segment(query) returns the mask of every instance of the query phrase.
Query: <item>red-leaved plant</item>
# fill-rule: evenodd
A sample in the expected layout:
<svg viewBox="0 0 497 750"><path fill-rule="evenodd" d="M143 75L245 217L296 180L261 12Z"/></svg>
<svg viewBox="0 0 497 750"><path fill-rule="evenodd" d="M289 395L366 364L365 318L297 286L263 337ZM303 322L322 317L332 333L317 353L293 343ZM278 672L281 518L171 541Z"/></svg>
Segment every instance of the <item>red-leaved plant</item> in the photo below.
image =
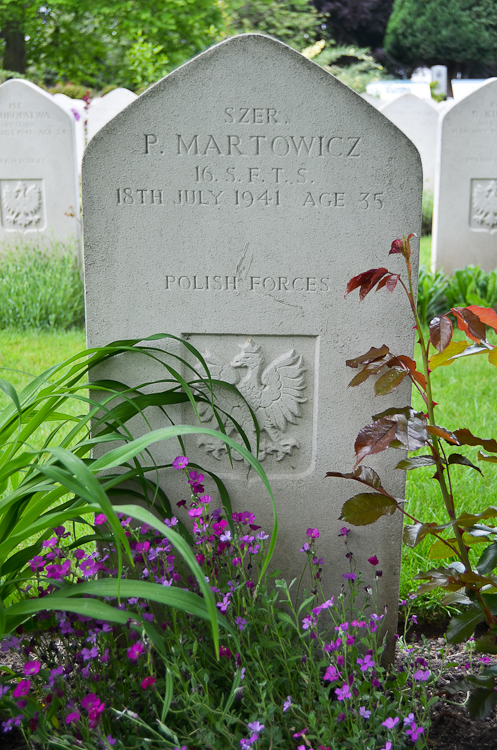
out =
<svg viewBox="0 0 497 750"><path fill-rule="evenodd" d="M486 619L490 630L475 641L476 649L482 652L497 654L497 576L491 572L497 567L497 527L487 525L487 520L497 518L497 507L492 506L476 514L456 510L450 469L455 463L482 472L461 452L447 452L447 446L480 446L487 452L497 454L497 440L475 437L467 427L451 431L437 424L432 389L431 374L436 367L450 365L460 357L486 354L490 363L497 366L497 350L486 338L486 326L497 332L497 314L494 309L475 306L452 308L447 314L433 319L429 326L429 336L426 340L417 311L413 289L410 244L412 234L392 242L390 254L401 254L406 262L407 281L383 268L371 269L352 278L347 285L346 295L358 288L361 302L372 289L386 288L391 294L400 283L406 293L415 320L422 358L422 371L418 370L415 360L405 355L394 355L385 344L345 363L358 371L349 386L358 386L372 376L379 376L375 383L375 395L390 394L408 377L426 404L426 413L418 412L408 406L401 408L394 407L373 416L373 422L360 431L355 443L356 462L351 473L329 472L327 476L352 479L372 489L356 495L343 504L341 520L359 526L372 524L382 517L399 511L412 522L404 527L403 542L413 548L428 535L434 536L433 557L444 558L443 547L448 548L446 557L457 558L446 566L421 572L415 577L425 582L418 587L418 594L438 588L445 589L444 603L465 606L463 613L452 618L447 631L447 640L458 644L473 635L476 625ZM410 451L426 448L427 453L400 460L395 468L409 470L433 464L448 517L447 523L441 524L423 522L414 517L383 487L379 475L372 469L362 465L363 459L390 448L398 448ZM497 702L496 668L491 667L477 677L468 677L451 685L451 691L476 689L467 704L471 714L480 718L491 713ZM469 548L476 541L487 544L475 565L470 564ZM458 327L470 341L453 341L453 327L449 313L455 317ZM479 451L478 460L497 463L497 456L489 456Z"/></svg>

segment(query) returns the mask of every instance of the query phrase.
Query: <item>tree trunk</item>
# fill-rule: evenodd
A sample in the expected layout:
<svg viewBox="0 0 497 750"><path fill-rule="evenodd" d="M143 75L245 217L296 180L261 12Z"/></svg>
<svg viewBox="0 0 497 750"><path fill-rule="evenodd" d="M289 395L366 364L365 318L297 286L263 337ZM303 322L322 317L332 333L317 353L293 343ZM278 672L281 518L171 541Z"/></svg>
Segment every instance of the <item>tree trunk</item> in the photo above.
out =
<svg viewBox="0 0 497 750"><path fill-rule="evenodd" d="M18 72L24 74L26 71L26 47L24 31L21 29L18 21L12 21L6 23L2 31L2 35L4 39L5 44L3 62L3 67L5 70Z"/></svg>
<svg viewBox="0 0 497 750"><path fill-rule="evenodd" d="M452 61L446 62L447 70L447 97L453 98L453 93L451 80L457 78L457 74L460 70L460 63Z"/></svg>

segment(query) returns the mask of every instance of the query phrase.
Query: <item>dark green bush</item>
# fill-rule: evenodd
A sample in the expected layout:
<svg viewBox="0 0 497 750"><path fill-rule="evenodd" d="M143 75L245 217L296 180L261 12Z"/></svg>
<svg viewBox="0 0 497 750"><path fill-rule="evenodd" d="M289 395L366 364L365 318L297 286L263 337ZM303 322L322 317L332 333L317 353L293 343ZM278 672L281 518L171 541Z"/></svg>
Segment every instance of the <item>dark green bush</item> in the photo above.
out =
<svg viewBox="0 0 497 750"><path fill-rule="evenodd" d="M485 272L478 266L467 265L464 269L457 269L452 277L446 275L441 271L431 272L424 266L420 267L417 305L420 318L424 324L428 325L431 319L438 315L442 315L454 307L476 305L484 307L497 307L497 271Z"/></svg>
<svg viewBox="0 0 497 750"><path fill-rule="evenodd" d="M423 190L422 209L422 236L427 236L432 234L433 206L433 191L429 190Z"/></svg>

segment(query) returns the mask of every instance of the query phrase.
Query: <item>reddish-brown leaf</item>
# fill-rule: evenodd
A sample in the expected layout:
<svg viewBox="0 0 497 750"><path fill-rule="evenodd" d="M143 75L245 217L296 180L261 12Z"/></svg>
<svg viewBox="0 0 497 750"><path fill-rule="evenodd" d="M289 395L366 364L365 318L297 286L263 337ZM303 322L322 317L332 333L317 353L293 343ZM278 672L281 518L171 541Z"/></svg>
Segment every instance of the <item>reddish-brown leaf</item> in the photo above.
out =
<svg viewBox="0 0 497 750"><path fill-rule="evenodd" d="M492 453L497 453L497 441L494 439L483 439L475 436L466 428L462 428L454 431L454 435L459 442L460 445L464 445L475 446L480 445L486 450Z"/></svg>
<svg viewBox="0 0 497 750"><path fill-rule="evenodd" d="M477 343L486 338L485 329L485 323L483 323L477 315L467 308L451 308L451 312L455 315L459 329L463 331L467 336Z"/></svg>
<svg viewBox="0 0 497 750"><path fill-rule="evenodd" d="M389 254L402 254L403 248L403 242L401 239L397 239L392 242L391 248Z"/></svg>
<svg viewBox="0 0 497 750"><path fill-rule="evenodd" d="M380 359L386 356L389 352L388 346L384 345L382 347L378 348L373 347L365 354L355 358L346 361L346 366L353 368L357 368L359 364L367 365Z"/></svg>
<svg viewBox="0 0 497 750"><path fill-rule="evenodd" d="M430 333L430 341L432 344L440 353L444 351L452 339L453 331L453 327L451 321L445 316L440 317L435 317L430 323L429 329Z"/></svg>
<svg viewBox="0 0 497 750"><path fill-rule="evenodd" d="M425 376L421 373L417 371L416 371L412 373L412 376L421 387L422 389L426 391L426 380Z"/></svg>
<svg viewBox="0 0 497 750"><path fill-rule="evenodd" d="M492 308L485 308L474 305L471 305L466 308L477 316L484 324L489 326L497 332L497 315L496 311Z"/></svg>
<svg viewBox="0 0 497 750"><path fill-rule="evenodd" d="M393 292L395 288L400 277L400 274L389 274L382 278L377 287L377 291L384 287L391 293Z"/></svg>
<svg viewBox="0 0 497 750"><path fill-rule="evenodd" d="M388 495L382 486L380 478L374 470L368 467L361 466L351 473L331 472L327 472L326 477L335 477L355 480L377 490L383 494Z"/></svg>
<svg viewBox="0 0 497 750"><path fill-rule="evenodd" d="M408 374L406 370L398 367L394 367L382 375L375 384L375 394L376 396L389 394L398 387L403 380Z"/></svg>
<svg viewBox="0 0 497 750"><path fill-rule="evenodd" d="M354 470L365 457L365 456L379 453L387 449L391 441L395 439L395 435L396 423L387 418L377 420L374 424L364 427L359 433L355 443L355 451L357 459Z"/></svg>
<svg viewBox="0 0 497 750"><path fill-rule="evenodd" d="M362 301L366 295L371 289L371 281L375 276L376 280L374 284L386 274L388 274L388 270L385 268L377 268L373 269L370 269L354 277L348 282L345 295L346 296L360 286L360 300Z"/></svg>
<svg viewBox="0 0 497 750"><path fill-rule="evenodd" d="M455 433L452 432L442 427L438 426L434 426L428 425L426 429L431 434L435 436L443 439L450 444L455 445L461 445Z"/></svg>
<svg viewBox="0 0 497 750"><path fill-rule="evenodd" d="M384 364L380 362L381 363L372 363L366 366L358 373L354 377L349 383L349 387L354 387L363 383L370 377L379 373L384 366Z"/></svg>

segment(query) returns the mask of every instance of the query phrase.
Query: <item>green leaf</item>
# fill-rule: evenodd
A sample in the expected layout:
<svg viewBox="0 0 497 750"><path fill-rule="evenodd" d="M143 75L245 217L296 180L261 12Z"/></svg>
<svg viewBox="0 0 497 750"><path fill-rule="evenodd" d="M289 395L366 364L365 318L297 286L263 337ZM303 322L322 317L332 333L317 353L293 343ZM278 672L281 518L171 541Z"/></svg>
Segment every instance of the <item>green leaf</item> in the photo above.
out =
<svg viewBox="0 0 497 750"><path fill-rule="evenodd" d="M298 627L297 625L290 615L286 612L279 610L277 610L278 617L284 622L288 624L294 629L298 631Z"/></svg>
<svg viewBox="0 0 497 750"><path fill-rule="evenodd" d="M443 559L458 556L458 550L456 540L457 539L454 538L443 541L438 539L431 547L428 554L429 559Z"/></svg>
<svg viewBox="0 0 497 750"><path fill-rule="evenodd" d="M492 572L497 565L497 542L493 542L484 550L477 563L476 567L479 573L485 575Z"/></svg>
<svg viewBox="0 0 497 750"><path fill-rule="evenodd" d="M467 458L463 455L454 453L449 456L448 460L448 464L453 465L457 464L458 465L466 466L475 470L479 472L483 476L482 471Z"/></svg>
<svg viewBox="0 0 497 750"><path fill-rule="evenodd" d="M479 520L484 519L493 518L497 517L497 506L490 506L479 514L462 513L456 520L459 526L472 526Z"/></svg>
<svg viewBox="0 0 497 750"><path fill-rule="evenodd" d="M403 532L403 540L406 545L413 548L419 544L431 531L434 527L438 526L434 523L417 523L412 525L405 525Z"/></svg>
<svg viewBox="0 0 497 750"><path fill-rule="evenodd" d="M168 713L172 699L173 695L173 677L171 671L166 666L166 688L164 697L162 710L161 717L161 722L164 723Z"/></svg>
<svg viewBox="0 0 497 750"><path fill-rule="evenodd" d="M382 375L375 383L375 395L378 396L386 395L394 391L408 374L406 370L397 367L393 367Z"/></svg>
<svg viewBox="0 0 497 750"><path fill-rule="evenodd" d="M353 525L359 526L368 525L377 521L380 517L393 514L397 507L397 503L391 498L382 494L376 493L361 493L349 499L343 506L340 519Z"/></svg>
<svg viewBox="0 0 497 750"><path fill-rule="evenodd" d="M497 692L493 689L478 688L470 694L466 705L471 718L474 721L482 720L490 716L493 712L497 703Z"/></svg>
<svg viewBox="0 0 497 750"><path fill-rule="evenodd" d="M395 467L395 469L410 470L422 467L436 464L435 460L432 456L428 455L423 455L405 459L399 462Z"/></svg>
<svg viewBox="0 0 497 750"><path fill-rule="evenodd" d="M469 639L474 632L476 625L485 619L483 612L478 608L472 607L460 615L455 616L451 618L446 635L447 640L452 643L460 643Z"/></svg>
<svg viewBox="0 0 497 750"><path fill-rule="evenodd" d="M491 632L487 632L481 637L475 640L475 647L477 651L481 653L485 653L497 655L497 641L495 633Z"/></svg>
<svg viewBox="0 0 497 750"><path fill-rule="evenodd" d="M488 456L480 451L478 453L478 459L482 461L485 461L491 463L497 463L497 456Z"/></svg>
<svg viewBox="0 0 497 750"><path fill-rule="evenodd" d="M464 351L469 345L467 341L461 341L457 342L451 341L442 352L435 355L430 358L429 363L430 370L433 370L437 367L450 365L454 359L451 359Z"/></svg>

